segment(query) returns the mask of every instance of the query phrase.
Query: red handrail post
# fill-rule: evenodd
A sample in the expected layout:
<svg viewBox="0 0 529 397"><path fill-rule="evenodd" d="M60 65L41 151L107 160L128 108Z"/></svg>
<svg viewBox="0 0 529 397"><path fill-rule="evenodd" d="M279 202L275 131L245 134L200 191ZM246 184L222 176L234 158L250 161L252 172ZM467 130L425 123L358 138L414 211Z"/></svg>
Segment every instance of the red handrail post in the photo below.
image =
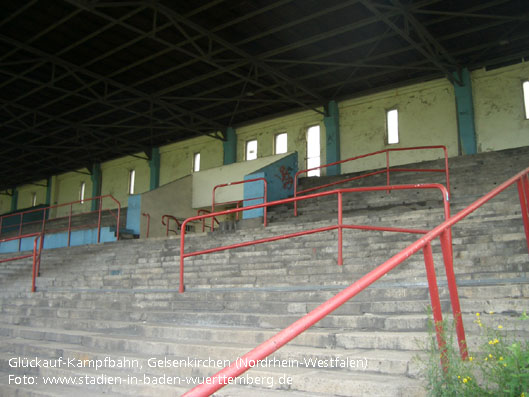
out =
<svg viewBox="0 0 529 397"><path fill-rule="evenodd" d="M342 242L343 238L343 212L342 208L343 202L342 192L339 192L338 195L338 265L341 266L343 265L343 246Z"/></svg>
<svg viewBox="0 0 529 397"><path fill-rule="evenodd" d="M44 241L45 235L43 232L40 237L40 244L38 253L37 268L37 276L40 276L40 270L41 256L42 254Z"/></svg>
<svg viewBox="0 0 529 397"><path fill-rule="evenodd" d="M212 202L211 213L214 213L215 211L215 194L217 187L221 186L219 185L218 185L214 187L212 193ZM214 229L214 218L211 218L211 227L210 229L213 233ZM229 185L228 183L227 185Z"/></svg>
<svg viewBox="0 0 529 397"><path fill-rule="evenodd" d="M264 204L266 204L268 200L267 187L267 183L266 179L263 179L264 191L264 196L263 200ZM264 209L264 227L267 227L267 206L265 206Z"/></svg>
<svg viewBox="0 0 529 397"><path fill-rule="evenodd" d="M442 146L443 152L444 150L445 162L445 170L446 182L446 186L449 196L450 194L450 190L449 171L448 158L448 154L446 146Z"/></svg>
<svg viewBox="0 0 529 397"><path fill-rule="evenodd" d="M185 240L185 234L186 226L188 221L186 218L182 224L181 228L180 247L180 264L179 285L179 293L183 293L185 291L184 282L184 260L185 256L184 252Z"/></svg>
<svg viewBox="0 0 529 397"><path fill-rule="evenodd" d="M390 186L390 160L389 155L390 151L388 150L386 150L386 171L387 177L386 175L387 182L387 186ZM390 190L387 190L387 194L390 194Z"/></svg>
<svg viewBox="0 0 529 397"><path fill-rule="evenodd" d="M150 228L150 214L144 212L144 213L141 214L146 217L147 217L147 227L146 238L150 237L149 236Z"/></svg>
<svg viewBox="0 0 529 397"><path fill-rule="evenodd" d="M33 257L32 276L32 285L31 292L35 292L36 290L36 267L37 255L36 253L37 249L37 245L38 237L36 237L34 241L33 250Z"/></svg>
<svg viewBox="0 0 529 397"><path fill-rule="evenodd" d="M447 367L446 342L444 337L442 311L438 289L436 277L431 243L429 243L424 246L423 251L426 271L432 308L435 330L438 344L441 355L441 362L444 369L448 368Z"/></svg>
<svg viewBox="0 0 529 397"><path fill-rule="evenodd" d="M528 209L529 211L528 202L528 198L526 194L527 186L527 175L523 176L525 177L520 178L517 182L518 191L521 209L522 216L528 249L529 251L529 220Z"/></svg>
<svg viewBox="0 0 529 397"><path fill-rule="evenodd" d="M450 229L446 229L441 233L440 238L448 286L449 292L455 324L456 332L461 356L463 360L467 359L468 355L463 322L458 293L456 279L453 266L453 253L451 239L451 233Z"/></svg>

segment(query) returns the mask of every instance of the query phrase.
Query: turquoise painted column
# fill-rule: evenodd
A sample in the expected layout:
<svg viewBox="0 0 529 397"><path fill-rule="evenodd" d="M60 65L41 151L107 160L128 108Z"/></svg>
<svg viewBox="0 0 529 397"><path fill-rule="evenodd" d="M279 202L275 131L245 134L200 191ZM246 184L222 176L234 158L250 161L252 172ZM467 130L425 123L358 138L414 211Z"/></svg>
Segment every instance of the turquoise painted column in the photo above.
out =
<svg viewBox="0 0 529 397"><path fill-rule="evenodd" d="M340 160L340 141L339 118L339 112L337 103L334 100L329 102L326 111L326 115L324 118L324 123L326 130L326 163L332 163ZM339 175L341 172L340 164L338 164L327 168L327 175Z"/></svg>
<svg viewBox="0 0 529 397"><path fill-rule="evenodd" d="M49 177L47 181L46 196L46 200L45 202L46 206L50 206L51 204L51 199L53 183L53 177Z"/></svg>
<svg viewBox="0 0 529 397"><path fill-rule="evenodd" d="M92 197L97 197L101 195L101 184L102 180L101 173L101 163L95 163L92 167L91 177L92 185ZM98 203L99 204L98 200L91 200L91 211L95 211L99 209Z"/></svg>
<svg viewBox="0 0 529 397"><path fill-rule="evenodd" d="M18 202L18 192L17 188L13 188L11 199L11 212L13 212L17 210Z"/></svg>
<svg viewBox="0 0 529 397"><path fill-rule="evenodd" d="M462 85L455 83L454 85L456 100L458 123L458 131L461 150L463 155L477 153L477 149L473 103L472 89L470 73L465 67L461 72L461 79Z"/></svg>
<svg viewBox="0 0 529 397"><path fill-rule="evenodd" d="M235 163L237 159L237 137L235 131L232 127L228 127L226 131L226 138L227 140L223 142L224 157L223 162L224 165Z"/></svg>
<svg viewBox="0 0 529 397"><path fill-rule="evenodd" d="M150 190L153 190L159 187L160 175L160 153L159 148L152 148L151 155L151 159L149 160L150 174Z"/></svg>

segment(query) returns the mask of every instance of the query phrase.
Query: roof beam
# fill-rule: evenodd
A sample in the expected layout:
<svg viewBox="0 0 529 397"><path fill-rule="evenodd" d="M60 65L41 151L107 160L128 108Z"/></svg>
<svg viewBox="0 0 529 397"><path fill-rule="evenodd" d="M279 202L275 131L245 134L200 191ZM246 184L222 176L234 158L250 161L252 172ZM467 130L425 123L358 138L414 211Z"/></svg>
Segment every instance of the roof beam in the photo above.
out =
<svg viewBox="0 0 529 397"><path fill-rule="evenodd" d="M406 19L414 28L423 42L424 45L429 49L431 54L435 57L437 54L441 54L452 65L457 66L457 70L459 67L457 61L447 50L425 27L410 11L411 7L406 7L402 4L400 0L390 0L403 14Z"/></svg>
<svg viewBox="0 0 529 397"><path fill-rule="evenodd" d="M230 65L229 67L215 62L211 56L202 51L196 53L188 50L181 44L176 44L156 36L151 38L175 50L183 53L192 58L195 58L218 69L213 73L216 75L224 73L228 73L243 81L247 81L262 88L268 87L254 78L249 78L242 74L236 71L236 69L248 64L251 60L247 59L239 65ZM157 9L173 21L173 24L182 32L182 27L178 24L186 25L193 24L187 18L158 3L147 1L146 4L150 4L155 9ZM278 95L291 100L299 106L318 112L320 111L309 105L283 93L276 89L274 92ZM230 46L230 44L219 38L215 34L200 27L194 29L201 34L209 37L216 42L220 42ZM117 22L122 26L138 34L146 34L142 30L125 22ZM172 87L160 91L154 95L159 96L171 92ZM116 20L112 16L102 13L98 13L98 15L109 20ZM67 0L74 3L78 3L78 0ZM188 33L187 38L191 37ZM227 49L233 50L231 47ZM139 82L134 85L141 84ZM224 130L223 126L220 130Z"/></svg>
<svg viewBox="0 0 529 397"><path fill-rule="evenodd" d="M447 79L453 83L462 84L462 82L453 75L453 71L457 70L457 65L446 65L439 57L423 48L424 44L424 37L420 36L423 40L422 44L416 42L409 34L409 33L399 27L384 13L380 12L374 4L369 0L361 0L362 4L378 18L387 25L391 27L393 31L394 31L405 40L417 51L433 64L438 67L440 71L444 74ZM454 67L454 70L449 70L450 66Z"/></svg>
<svg viewBox="0 0 529 397"><path fill-rule="evenodd" d="M98 82L104 82L112 86L117 87L122 90L130 93L139 98L135 103L147 100L173 108L182 114L190 117L195 118L210 124L214 128L218 128L222 129L225 127L219 123L208 119L198 114L173 104L167 103L136 89L130 87L115 80L106 77L82 67L76 65L62 59L54 55L48 54L41 50L17 41L4 35L0 34L0 40L10 43L24 49L25 50L36 54L46 60L70 70L82 73L94 79ZM62 116L68 113L73 113L70 109L67 113L63 113Z"/></svg>
<svg viewBox="0 0 529 397"><path fill-rule="evenodd" d="M14 19L14 18L20 14L25 11L39 1L37 0L31 0L22 6L18 8L15 12L5 18L1 21L0 22L0 27Z"/></svg>

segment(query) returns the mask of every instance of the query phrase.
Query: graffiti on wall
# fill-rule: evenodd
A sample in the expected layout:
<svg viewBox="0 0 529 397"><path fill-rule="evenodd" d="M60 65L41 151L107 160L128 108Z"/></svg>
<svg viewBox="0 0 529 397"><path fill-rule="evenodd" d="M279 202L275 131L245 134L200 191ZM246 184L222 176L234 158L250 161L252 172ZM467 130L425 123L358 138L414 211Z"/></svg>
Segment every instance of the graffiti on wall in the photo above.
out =
<svg viewBox="0 0 529 397"><path fill-rule="evenodd" d="M294 181L292 175L292 171L293 171L292 167L288 167L284 165L279 168L280 175L276 173L275 177L279 178L281 180L282 186L283 189L288 190L292 188L293 186Z"/></svg>

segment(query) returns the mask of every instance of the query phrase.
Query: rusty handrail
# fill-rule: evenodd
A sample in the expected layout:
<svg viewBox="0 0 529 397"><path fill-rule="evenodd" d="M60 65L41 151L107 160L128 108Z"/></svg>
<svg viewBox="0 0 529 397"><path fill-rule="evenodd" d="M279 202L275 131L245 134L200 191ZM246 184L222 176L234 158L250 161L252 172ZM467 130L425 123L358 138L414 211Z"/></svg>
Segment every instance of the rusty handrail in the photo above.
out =
<svg viewBox="0 0 529 397"><path fill-rule="evenodd" d="M314 191L332 186L359 179L380 174L386 174L386 185L390 187L390 172L441 172L445 173L446 179L446 187L449 194L450 192L449 172L448 161L448 155L446 146L442 145L433 145L431 146L423 146L400 148L393 148L381 150L322 165L308 169L298 171L295 175L294 180L294 197L297 197L298 195ZM299 175L315 170L329 167L380 154L386 153L386 168L382 170L372 172L322 185L299 191L298 190L298 179ZM445 169L426 169L390 168L390 152L416 150L429 150L431 149L442 149L444 153L445 165ZM297 216L297 202L294 202L294 215Z"/></svg>
<svg viewBox="0 0 529 397"><path fill-rule="evenodd" d="M150 218L151 218L149 213L144 213L146 212L142 213L142 217L143 216L147 217L147 227L146 238L150 237L149 236L150 228Z"/></svg>
<svg viewBox="0 0 529 397"><path fill-rule="evenodd" d="M162 216L162 220L161 221L162 225L166 226L166 237L168 237L170 231L178 235L178 230L181 230L182 225L180 221L175 217L171 215L166 214ZM173 220L175 221L177 226L177 230L171 229L169 229L170 224L169 220Z"/></svg>
<svg viewBox="0 0 529 397"><path fill-rule="evenodd" d="M198 209L197 211L197 215L206 214L212 213L210 212L212 211L205 209ZM208 227L212 228L210 226L205 225L205 219L202 219L202 232L205 232L205 228ZM213 221L218 225L220 225L219 220L218 222L217 218L213 218Z"/></svg>
<svg viewBox="0 0 529 397"><path fill-rule="evenodd" d="M244 201L248 201L262 199L266 204L268 195L267 192L267 183L266 178L260 177L256 178L221 184L215 186L212 191L212 202L211 213L215 212L215 204L221 205L236 204L236 208L239 208ZM215 194L217 189L245 183L255 182L258 181L263 181L264 187L264 194L262 197L258 197L240 200L218 203L215 202ZM266 228L267 222L267 208L265 205L264 210L264 225ZM214 223L212 218L211 226L211 230L214 231ZM239 212L236 212L237 220Z"/></svg>
<svg viewBox="0 0 529 397"><path fill-rule="evenodd" d="M450 247L450 228L512 185L516 183L517 185L527 245L529 251L529 167L519 173L453 216L446 220L410 245L364 276L271 338L240 358L236 359L232 364L210 377L204 382L183 395L187 397L197 397L208 396L221 388L238 376L250 369L249 363L264 359L339 307L389 272L418 251L423 250L437 336L439 347L444 351L445 342L442 336L442 314L436 280L431 247L431 243L435 238L440 237L453 313L460 352L463 359L467 359L468 355L464 329L457 290L457 285L453 268L453 257Z"/></svg>

